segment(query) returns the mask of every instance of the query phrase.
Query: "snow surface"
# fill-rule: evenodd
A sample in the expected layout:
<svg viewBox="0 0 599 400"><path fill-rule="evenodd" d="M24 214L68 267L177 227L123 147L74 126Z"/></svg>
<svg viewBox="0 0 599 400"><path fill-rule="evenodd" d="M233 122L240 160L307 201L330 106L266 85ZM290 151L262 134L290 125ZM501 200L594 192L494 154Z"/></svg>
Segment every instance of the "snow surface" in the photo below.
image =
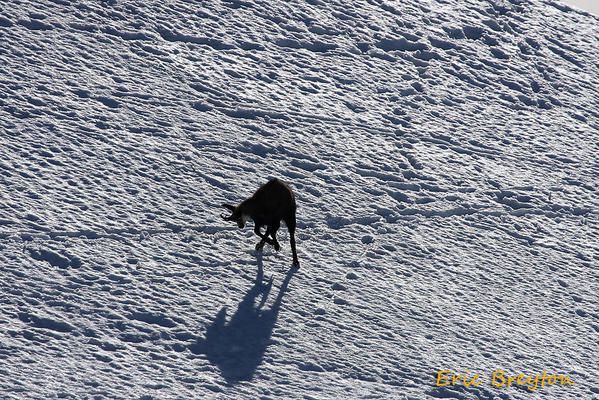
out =
<svg viewBox="0 0 599 400"><path fill-rule="evenodd" d="M598 397L598 210L599 54L597 18L554 1L449 0L271 1L12 0L0 2L0 395L1 399L48 398L95 399L432 399L589 399ZM298 199L298 250L302 269L293 271L286 228L280 229L281 252L252 250L258 239L249 226L242 230L220 219L222 202L240 202L273 175L292 183ZM522 387L435 388L435 373L444 368L489 374L496 369L533 374L546 370L571 376L575 386L543 388L532 394Z"/></svg>
<svg viewBox="0 0 599 400"><path fill-rule="evenodd" d="M563 2L572 6L580 9L594 14L599 17L599 4L594 0L563 0Z"/></svg>

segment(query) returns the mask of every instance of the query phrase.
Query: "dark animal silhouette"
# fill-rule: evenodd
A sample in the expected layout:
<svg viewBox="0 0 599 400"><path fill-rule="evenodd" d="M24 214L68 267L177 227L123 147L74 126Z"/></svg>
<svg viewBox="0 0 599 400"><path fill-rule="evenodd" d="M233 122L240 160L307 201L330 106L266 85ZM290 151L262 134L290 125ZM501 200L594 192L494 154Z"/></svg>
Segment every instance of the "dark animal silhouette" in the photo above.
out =
<svg viewBox="0 0 599 400"><path fill-rule="evenodd" d="M276 178L269 181L258 189L253 195L236 206L225 204L222 205L233 213L229 216L221 214L221 216L224 220L237 222L239 228L243 228L248 220L253 220L254 224L254 232L261 238L260 242L256 245L256 250L261 250L265 243L272 244L277 252L281 248L275 234L280 227L280 221L284 221L288 229L290 237L290 242L293 258L293 266L299 269L299 262L297 256L295 240L296 216L296 206L295 197L290 187L284 182ZM261 228L266 225L266 232L262 235Z"/></svg>

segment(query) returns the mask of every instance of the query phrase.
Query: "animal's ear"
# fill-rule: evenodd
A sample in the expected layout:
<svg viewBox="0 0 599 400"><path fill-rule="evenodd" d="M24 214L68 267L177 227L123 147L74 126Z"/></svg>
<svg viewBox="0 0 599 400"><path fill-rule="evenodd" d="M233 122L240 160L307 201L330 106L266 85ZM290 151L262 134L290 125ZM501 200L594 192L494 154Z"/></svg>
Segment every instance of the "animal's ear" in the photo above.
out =
<svg viewBox="0 0 599 400"><path fill-rule="evenodd" d="M236 208L236 207L229 204L222 204L222 206L228 209L232 212L234 212Z"/></svg>

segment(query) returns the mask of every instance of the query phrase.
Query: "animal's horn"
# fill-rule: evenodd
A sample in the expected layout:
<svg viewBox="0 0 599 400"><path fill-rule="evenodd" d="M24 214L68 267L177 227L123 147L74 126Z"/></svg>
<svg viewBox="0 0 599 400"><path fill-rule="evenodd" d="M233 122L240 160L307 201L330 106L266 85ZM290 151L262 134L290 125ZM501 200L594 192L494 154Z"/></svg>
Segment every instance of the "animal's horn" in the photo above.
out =
<svg viewBox="0 0 599 400"><path fill-rule="evenodd" d="M236 207L232 205L228 204L222 204L222 206L226 208L232 212L236 210L235 209Z"/></svg>
<svg viewBox="0 0 599 400"><path fill-rule="evenodd" d="M220 214L220 216L224 219L222 220L229 221L231 220L231 217L229 216L227 216L223 213Z"/></svg>

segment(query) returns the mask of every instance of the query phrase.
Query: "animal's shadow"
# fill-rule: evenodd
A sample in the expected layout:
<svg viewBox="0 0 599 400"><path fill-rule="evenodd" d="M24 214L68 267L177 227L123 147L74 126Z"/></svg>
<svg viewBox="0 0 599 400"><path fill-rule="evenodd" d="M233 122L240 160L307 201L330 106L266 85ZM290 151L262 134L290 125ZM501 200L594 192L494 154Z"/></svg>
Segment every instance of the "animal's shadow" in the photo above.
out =
<svg viewBox="0 0 599 400"><path fill-rule="evenodd" d="M258 272L253 287L246 293L228 322L226 322L227 308L223 307L215 317L213 323L207 328L205 336L189 347L190 351L195 354L204 354L211 363L219 368L223 377L230 383L252 379L257 368L261 363L266 350L270 342L271 336L278 317L279 310L290 281L296 269L292 268L287 274L280 288L279 292L270 309L263 309L272 286L272 277L267 283L263 283L263 274L262 255L257 255Z"/></svg>

